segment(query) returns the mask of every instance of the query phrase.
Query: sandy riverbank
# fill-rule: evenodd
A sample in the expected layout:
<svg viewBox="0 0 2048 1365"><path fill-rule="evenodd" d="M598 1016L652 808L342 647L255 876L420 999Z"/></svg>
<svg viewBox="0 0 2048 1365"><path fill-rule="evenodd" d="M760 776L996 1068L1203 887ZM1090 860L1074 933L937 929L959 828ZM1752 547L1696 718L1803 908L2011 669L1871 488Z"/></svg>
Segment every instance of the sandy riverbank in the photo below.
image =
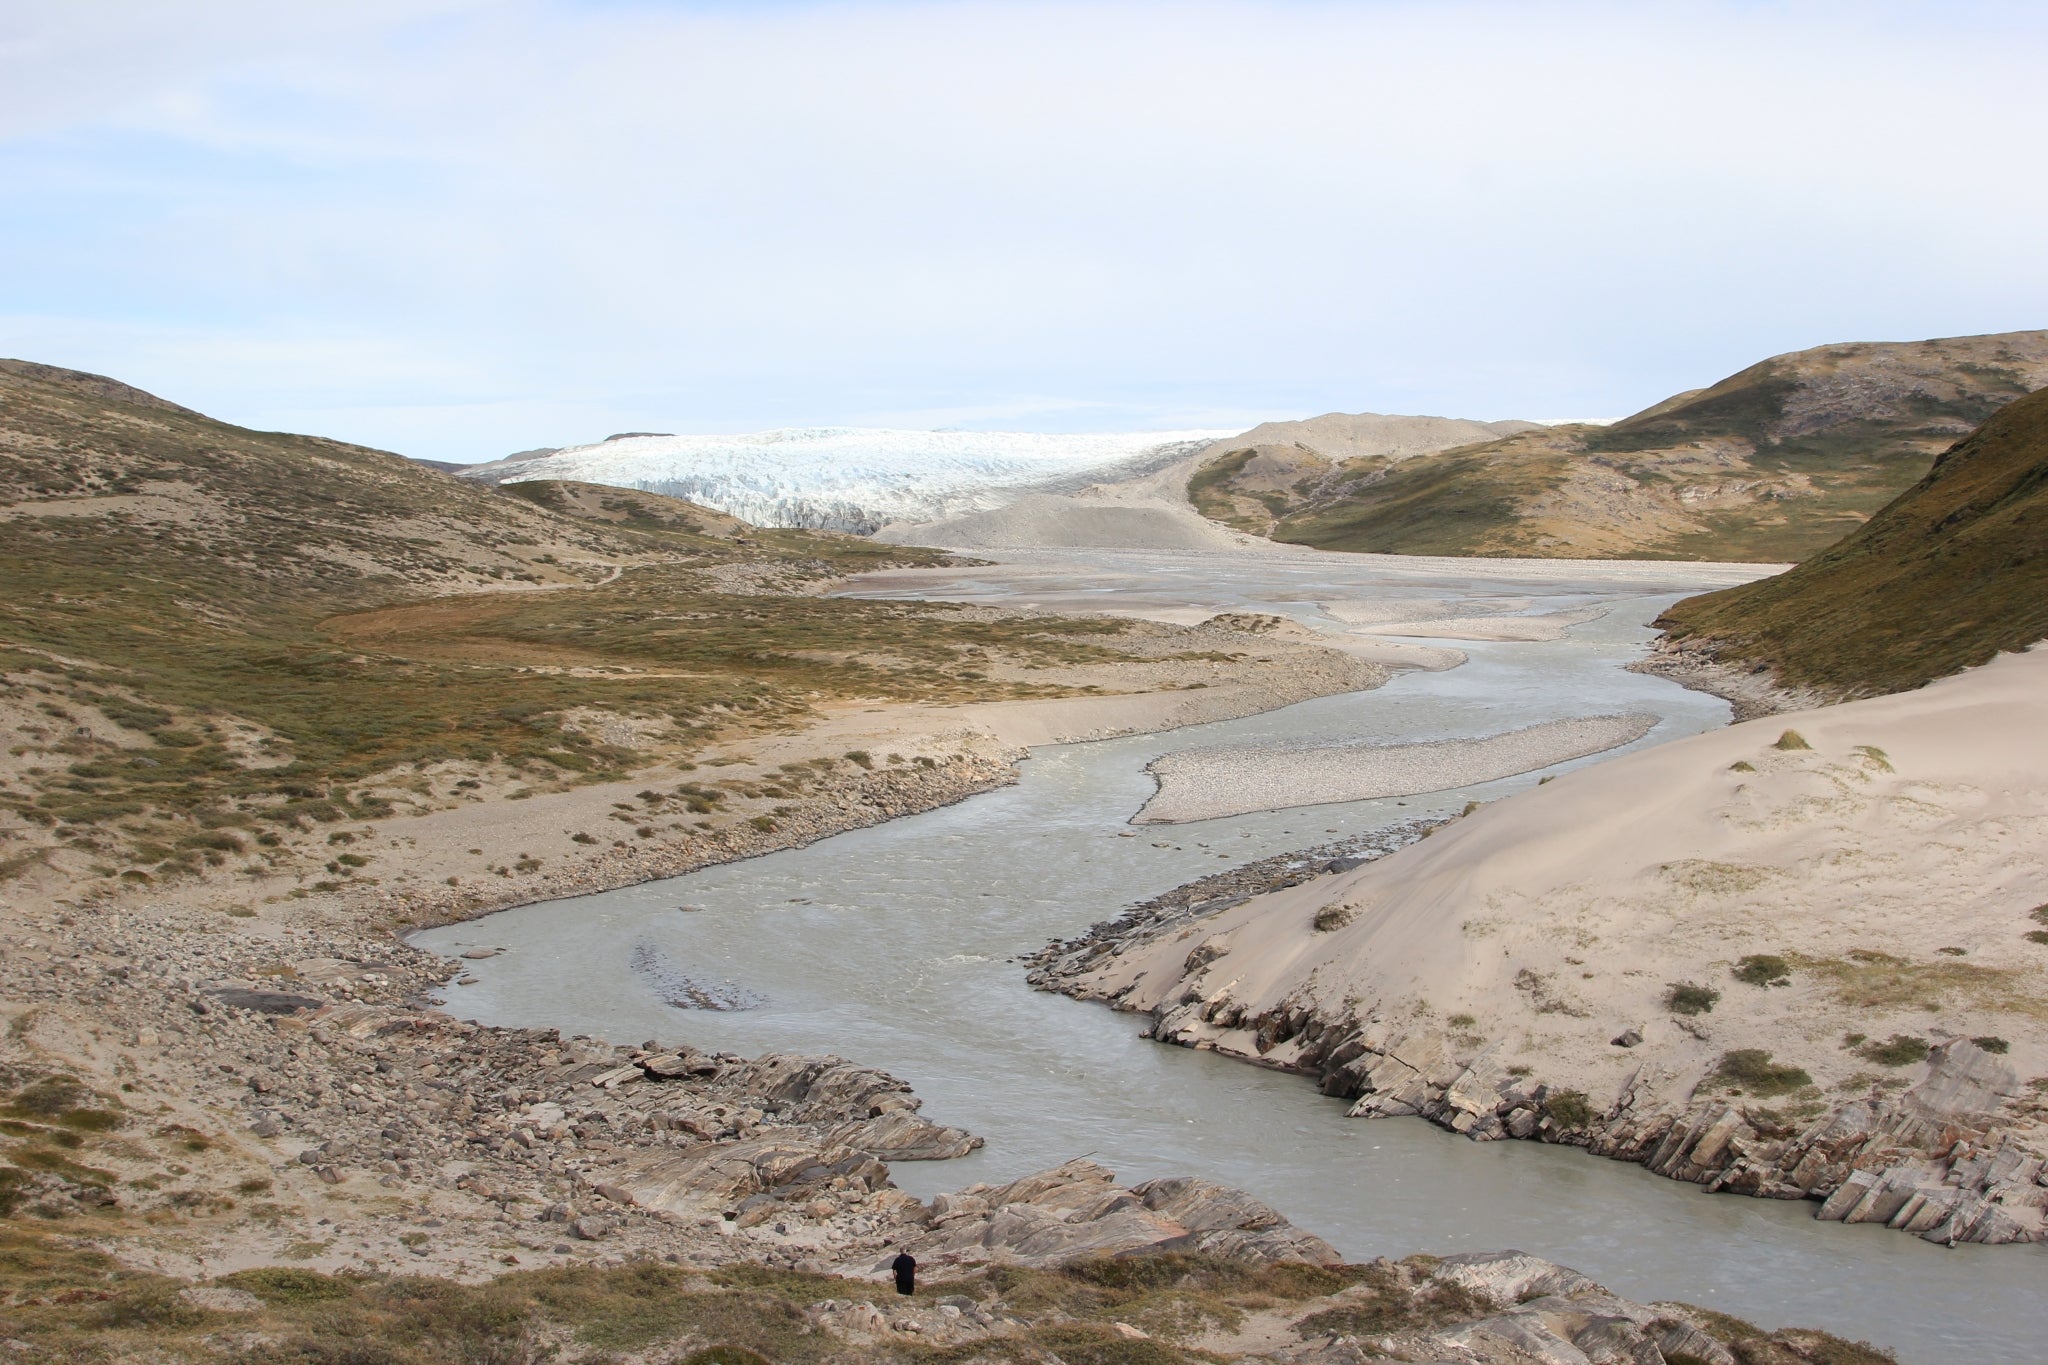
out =
<svg viewBox="0 0 2048 1365"><path fill-rule="evenodd" d="M1340 745L1202 749L1170 753L1148 765L1160 788L1132 820L1134 824L1178 824L1252 812L1421 794L1477 784L1537 770L1625 745L1643 737L1658 723L1654 714L1562 719L1492 736L1397 745Z"/></svg>
<svg viewBox="0 0 2048 1365"><path fill-rule="evenodd" d="M1309 1072L1363 1115L1419 1113L1474 1136L1562 1139L1717 1189L1824 1201L1822 1216L1888 1223L1941 1241L2040 1239L2048 1136L2036 1074L2048 1069L2048 965L2036 920L2048 912L2048 728L2041 711L2048 654L2036 650L1903 694L1751 722L1629 755L1492 804L1419 844L1369 865L1257 897L1192 923L1162 921L1077 945L1040 963L1041 984L1153 1014L1158 1037Z"/></svg>

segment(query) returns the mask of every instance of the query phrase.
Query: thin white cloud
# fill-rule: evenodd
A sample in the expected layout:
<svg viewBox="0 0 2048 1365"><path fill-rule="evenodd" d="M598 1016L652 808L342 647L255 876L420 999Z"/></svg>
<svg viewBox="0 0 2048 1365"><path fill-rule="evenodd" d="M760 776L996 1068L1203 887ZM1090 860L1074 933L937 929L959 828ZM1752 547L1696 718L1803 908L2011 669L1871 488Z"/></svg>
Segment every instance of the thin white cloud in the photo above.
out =
<svg viewBox="0 0 2048 1365"><path fill-rule="evenodd" d="M81 6L142 30L97 59L90 24L61 20L35 40L61 73L0 97L0 156L21 203L0 242L46 264L46 284L1 308L68 319L77 343L45 358L197 383L182 396L242 419L332 411L356 437L458 459L593 434L513 429L525 420L728 430L895 414L931 423L1177 426L1208 411L1260 416L1365 408L1505 416L1517 411L1630 410L1776 351L1838 339L2008 329L2048 318L2048 185L2020 172L2048 137L2048 112L2034 92L2047 45L2039 15L2015 5L1222 3L605 5L538 3L275 7L188 5L183 29L146 4ZM191 332L189 348L135 343L137 322ZM0 84L20 55L0 36Z"/></svg>

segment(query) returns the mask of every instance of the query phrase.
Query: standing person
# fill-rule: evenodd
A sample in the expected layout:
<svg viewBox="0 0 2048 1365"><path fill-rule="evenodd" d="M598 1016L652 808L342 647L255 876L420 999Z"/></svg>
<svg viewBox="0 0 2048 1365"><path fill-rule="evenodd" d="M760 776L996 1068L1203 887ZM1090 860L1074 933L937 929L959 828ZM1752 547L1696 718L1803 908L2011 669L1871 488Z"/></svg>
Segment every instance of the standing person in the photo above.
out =
<svg viewBox="0 0 2048 1365"><path fill-rule="evenodd" d="M915 1280L916 1260L905 1250L900 1250L891 1264L897 1292L901 1295L909 1296L915 1293Z"/></svg>

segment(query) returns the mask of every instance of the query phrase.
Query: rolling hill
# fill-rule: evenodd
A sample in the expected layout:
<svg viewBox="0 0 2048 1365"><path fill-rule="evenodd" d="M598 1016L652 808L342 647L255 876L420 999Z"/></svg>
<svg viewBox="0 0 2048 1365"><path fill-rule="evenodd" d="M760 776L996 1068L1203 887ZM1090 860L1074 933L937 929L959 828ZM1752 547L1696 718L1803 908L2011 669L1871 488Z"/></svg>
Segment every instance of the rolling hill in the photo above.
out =
<svg viewBox="0 0 2048 1365"><path fill-rule="evenodd" d="M1706 652L1722 663L1767 668L1781 682L1844 697L1904 690L2048 638L2048 389L2011 403L1937 459L1929 473L1853 534L1782 575L1680 602L1658 622L1680 646Z"/></svg>
<svg viewBox="0 0 2048 1365"><path fill-rule="evenodd" d="M1229 444L1190 480L1190 496L1208 515L1279 540L1337 550L1403 553L1797 561L1831 545L1925 473L1934 455L2006 404L2048 383L2048 330L1913 342L1834 345L1773 357L1703 389L1678 394L1611 426L1576 424L1536 428L1411 458L1367 455L1303 465L1300 477Z"/></svg>
<svg viewBox="0 0 2048 1365"><path fill-rule="evenodd" d="M802 588L826 576L942 557L838 534L764 529L654 493L535 481L505 491L454 479L396 455L315 437L244 430L103 377L16 360L0 364L0 714L0 881L46 869L80 886L160 881L238 858L253 877L287 840L322 824L618 777L727 736L788 727L837 699L944 701L1058 693L1050 684L996 681L982 668L1009 658L1031 665L1094 657L1125 626L1105 621L992 622L962 607L825 598Z"/></svg>

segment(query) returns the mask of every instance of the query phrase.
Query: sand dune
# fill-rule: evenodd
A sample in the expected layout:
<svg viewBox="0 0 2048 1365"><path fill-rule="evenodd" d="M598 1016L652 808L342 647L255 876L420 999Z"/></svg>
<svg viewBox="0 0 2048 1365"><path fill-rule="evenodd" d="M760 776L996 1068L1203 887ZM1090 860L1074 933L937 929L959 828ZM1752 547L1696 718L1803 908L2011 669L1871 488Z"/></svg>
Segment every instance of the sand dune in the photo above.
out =
<svg viewBox="0 0 2048 1365"><path fill-rule="evenodd" d="M1286 1065L1292 1044L1260 1046L1254 1022L1284 1009L1494 1043L1499 1063L1533 1067L1536 1079L1585 1091L1597 1110L1630 1085L1634 1105L1683 1104L1726 1051L1754 1047L1807 1071L1822 1090L1893 1074L1841 1041L1849 1033L1874 1039L1994 1038L2021 1077L2048 1071L2048 947L2027 939L2048 907L2048 649L2039 648L1906 693L1754 721L1621 757L1500 801L1379 862L1266 895L1104 958L1086 977L1086 993L1164 1012L1162 1036ZM1736 982L1730 965L1748 954L1776 954L1791 964L1791 984L1769 988ZM1723 994L1718 1010L1689 1019L1666 1008L1671 982L1697 982ZM1641 1032L1639 1047L1612 1044L1628 1028Z"/></svg>

